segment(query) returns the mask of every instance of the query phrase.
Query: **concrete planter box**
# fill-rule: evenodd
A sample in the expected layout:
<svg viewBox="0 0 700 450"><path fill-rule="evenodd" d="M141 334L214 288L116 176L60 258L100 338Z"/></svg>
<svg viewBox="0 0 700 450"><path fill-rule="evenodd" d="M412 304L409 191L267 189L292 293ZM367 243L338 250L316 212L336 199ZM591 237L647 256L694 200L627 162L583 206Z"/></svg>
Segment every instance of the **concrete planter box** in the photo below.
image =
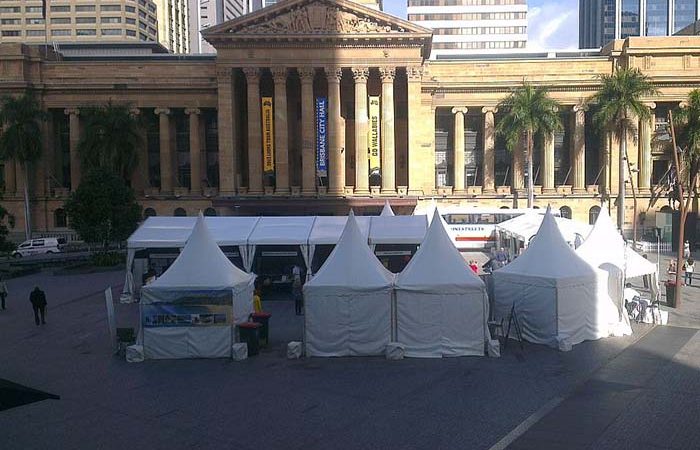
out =
<svg viewBox="0 0 700 450"><path fill-rule="evenodd" d="M322 196L326 196L328 193L328 187L326 186L318 186L317 189L319 195Z"/></svg>
<svg viewBox="0 0 700 450"><path fill-rule="evenodd" d="M293 197L297 197L301 196L301 187L299 186L292 186L291 189L291 196Z"/></svg>
<svg viewBox="0 0 700 450"><path fill-rule="evenodd" d="M370 189L370 195L373 196L379 196L381 193L381 188L378 186L371 186Z"/></svg>
<svg viewBox="0 0 700 450"><path fill-rule="evenodd" d="M511 194L511 187L509 186L497 186L496 189L496 193L500 195L507 195Z"/></svg>
<svg viewBox="0 0 700 450"><path fill-rule="evenodd" d="M217 188L209 187L204 187L202 190L203 195L208 198L214 197L218 194L218 190Z"/></svg>
<svg viewBox="0 0 700 450"><path fill-rule="evenodd" d="M482 193L482 186L470 186L469 188L468 186L466 191L468 195L481 195Z"/></svg>
<svg viewBox="0 0 700 450"><path fill-rule="evenodd" d="M557 194L564 195L571 195L572 193L572 186L570 185L560 185L562 186L557 186L556 189Z"/></svg>
<svg viewBox="0 0 700 450"><path fill-rule="evenodd" d="M148 187L144 189L144 194L146 197L157 196L160 194L160 189L155 187Z"/></svg>
<svg viewBox="0 0 700 450"><path fill-rule="evenodd" d="M586 188L586 192L590 194L599 194L599 185L587 185Z"/></svg>
<svg viewBox="0 0 700 450"><path fill-rule="evenodd" d="M173 194L175 197L179 197L186 196L190 193L189 188L183 187L175 187L173 190Z"/></svg>
<svg viewBox="0 0 700 450"><path fill-rule="evenodd" d="M348 196L352 196L354 193L354 186L345 186L344 191L344 195Z"/></svg>
<svg viewBox="0 0 700 450"><path fill-rule="evenodd" d="M397 194L400 196L406 196L408 192L408 186L397 186Z"/></svg>
<svg viewBox="0 0 700 450"><path fill-rule="evenodd" d="M264 195L268 196L272 196L274 193L274 187L272 186L265 186L264 189Z"/></svg>
<svg viewBox="0 0 700 450"><path fill-rule="evenodd" d="M442 196L448 196L452 195L453 190L453 186L443 186L437 188L437 195Z"/></svg>

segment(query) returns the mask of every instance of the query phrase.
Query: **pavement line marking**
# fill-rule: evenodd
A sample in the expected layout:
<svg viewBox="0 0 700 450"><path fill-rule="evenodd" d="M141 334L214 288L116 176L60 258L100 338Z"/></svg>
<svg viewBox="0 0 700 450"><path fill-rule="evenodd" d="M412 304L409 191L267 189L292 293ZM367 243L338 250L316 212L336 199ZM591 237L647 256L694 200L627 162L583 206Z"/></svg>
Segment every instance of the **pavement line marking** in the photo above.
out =
<svg viewBox="0 0 700 450"><path fill-rule="evenodd" d="M515 428L490 448L489 450L504 450L518 438L526 432L530 428L561 403L566 398L561 396L555 397L532 414L522 422Z"/></svg>

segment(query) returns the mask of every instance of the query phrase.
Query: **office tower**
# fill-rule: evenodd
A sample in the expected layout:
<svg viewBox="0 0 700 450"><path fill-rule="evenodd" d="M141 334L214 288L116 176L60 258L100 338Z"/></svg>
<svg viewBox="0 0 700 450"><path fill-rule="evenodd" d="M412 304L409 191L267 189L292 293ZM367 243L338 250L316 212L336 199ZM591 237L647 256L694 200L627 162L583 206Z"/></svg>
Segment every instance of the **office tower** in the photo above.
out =
<svg viewBox="0 0 700 450"><path fill-rule="evenodd" d="M133 41L158 42L158 22L156 12L156 3L151 0L113 0L98 2L90 2L74 0L56 0L44 2L40 0L3 0L0 4L0 43L9 42L39 43L48 42L106 42Z"/></svg>
<svg viewBox="0 0 700 450"><path fill-rule="evenodd" d="M601 47L613 39L623 39L630 36L667 36L672 35L696 21L699 17L698 12L698 5L696 0L579 0L579 48L594 48Z"/></svg>
<svg viewBox="0 0 700 450"><path fill-rule="evenodd" d="M443 0L408 0L408 20L434 30L431 59L453 58L465 54L511 52L515 49L525 49L527 41L527 0L455 0L447 2Z"/></svg>
<svg viewBox="0 0 700 450"><path fill-rule="evenodd" d="M215 53L215 49L205 40L201 36L200 31L223 22L242 16L248 12L248 0L189 0L189 6L190 12L189 16L190 22L189 28L190 36L190 53Z"/></svg>

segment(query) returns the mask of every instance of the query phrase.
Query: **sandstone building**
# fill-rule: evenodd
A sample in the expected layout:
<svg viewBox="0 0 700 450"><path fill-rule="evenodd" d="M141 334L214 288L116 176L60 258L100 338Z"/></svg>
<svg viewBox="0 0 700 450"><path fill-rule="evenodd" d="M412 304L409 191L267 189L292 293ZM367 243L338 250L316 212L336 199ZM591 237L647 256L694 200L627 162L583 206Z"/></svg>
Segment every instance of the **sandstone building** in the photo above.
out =
<svg viewBox="0 0 700 450"><path fill-rule="evenodd" d="M667 204L662 191L670 161L669 145L662 137L669 109L678 107L692 89L700 87L700 37L631 38L613 41L596 54L527 56L463 60L430 60L432 33L428 29L347 0L289 0L205 30L202 35L217 49L217 56L148 55L129 57L61 57L43 48L16 44L0 44L0 95L35 90L51 119L43 126L44 150L40 163L32 170L31 184L34 227L39 233L67 230L63 202L80 181L81 171L76 147L81 135L81 108L112 102L128 104L143 120L144 146L139 150L141 162L130 180L147 215L194 215L200 210L219 215L344 214L352 207L359 213L378 212L386 198L403 214L429 199L468 206L525 207L524 157L522 148L510 153L493 129L500 119L496 104L523 80L550 87L551 95L563 105L560 112L566 130L537 143L535 157L536 205L558 207L562 213L587 222L603 205L615 210L618 144L612 136L594 129L587 99L599 88L599 75L611 73L615 67L637 67L653 79L661 95L647 99L655 117L638 125L638 134L629 138L628 149L639 200L637 212L627 200L627 226L636 217L642 225L653 225L655 213ZM22 230L22 181L13 162L4 163L4 204L15 218L15 230Z"/></svg>

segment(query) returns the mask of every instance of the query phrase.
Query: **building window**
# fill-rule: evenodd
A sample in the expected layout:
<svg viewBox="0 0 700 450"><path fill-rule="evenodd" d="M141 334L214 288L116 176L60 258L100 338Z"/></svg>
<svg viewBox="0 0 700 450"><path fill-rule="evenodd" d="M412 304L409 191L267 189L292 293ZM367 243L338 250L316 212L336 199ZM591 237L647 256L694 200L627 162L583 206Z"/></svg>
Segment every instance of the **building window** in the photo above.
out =
<svg viewBox="0 0 700 450"><path fill-rule="evenodd" d="M176 208L174 211L174 216L177 217L186 217L187 215L185 209L181 208Z"/></svg>
<svg viewBox="0 0 700 450"><path fill-rule="evenodd" d="M69 24L71 23L71 19L70 17L66 17L64 18L51 18L51 24Z"/></svg>
<svg viewBox="0 0 700 450"><path fill-rule="evenodd" d="M120 35L122 34L122 30L120 29L102 29L101 31L101 35L106 36L111 36Z"/></svg>
<svg viewBox="0 0 700 450"><path fill-rule="evenodd" d="M133 30L124 30L126 31L126 35L132 37L136 37L136 32Z"/></svg>
<svg viewBox="0 0 700 450"><path fill-rule="evenodd" d="M102 17L101 19L101 23L113 23L111 24L117 23L121 23L121 18L119 17Z"/></svg>
<svg viewBox="0 0 700 450"><path fill-rule="evenodd" d="M126 18L125 21L125 23L130 25L134 25L136 24L136 20L133 18Z"/></svg>
<svg viewBox="0 0 700 450"><path fill-rule="evenodd" d="M211 207L204 209L204 216L207 216L212 217L217 216L217 213L215 209Z"/></svg>
<svg viewBox="0 0 700 450"><path fill-rule="evenodd" d="M145 218L157 216L157 215L156 211L152 208L146 208L143 213L144 217Z"/></svg>
<svg viewBox="0 0 700 450"><path fill-rule="evenodd" d="M95 10L95 6L93 5L78 5L75 7L75 11L78 12L94 12Z"/></svg>
<svg viewBox="0 0 700 450"><path fill-rule="evenodd" d="M136 8L132 6L125 6L125 11L128 13L134 13L136 12Z"/></svg>
<svg viewBox="0 0 700 450"><path fill-rule="evenodd" d="M1 25L21 25L21 19L17 18L15 19L1 19L0 22ZM31 19L26 19L29 20Z"/></svg>
<svg viewBox="0 0 700 450"><path fill-rule="evenodd" d="M601 208L598 206L594 206L589 209L589 223L590 225L594 225L600 213Z"/></svg>
<svg viewBox="0 0 700 450"><path fill-rule="evenodd" d="M570 207L566 206L562 206L560 209L560 216L567 219L572 219L572 211Z"/></svg>
<svg viewBox="0 0 700 450"><path fill-rule="evenodd" d="M79 36L95 36L96 34L96 30L94 29L80 29L76 30L76 35Z"/></svg>
<svg viewBox="0 0 700 450"><path fill-rule="evenodd" d="M52 36L70 36L71 34L71 30L62 29L58 29L56 30L52 30L51 33Z"/></svg>
<svg viewBox="0 0 700 450"><path fill-rule="evenodd" d="M54 5L50 7L50 11L53 13L61 13L70 12L70 6L58 6ZM38 11L41 12L41 11L42 10Z"/></svg>
<svg viewBox="0 0 700 450"><path fill-rule="evenodd" d="M2 36L7 37L17 37L21 36L21 31L19 30L3 30L2 32Z"/></svg>
<svg viewBox="0 0 700 450"><path fill-rule="evenodd" d="M112 12L112 11L116 12L121 11L121 6L119 5L101 5L100 8L101 11L108 11Z"/></svg>
<svg viewBox="0 0 700 450"><path fill-rule="evenodd" d="M25 12L28 13L42 13L42 7L38 6L26 6L25 8Z"/></svg>
<svg viewBox="0 0 700 450"><path fill-rule="evenodd" d="M21 12L21 8L19 7L0 7L0 13L19 13Z"/></svg>
<svg viewBox="0 0 700 450"><path fill-rule="evenodd" d="M94 17L77 17L76 19L76 23L79 24L92 24L96 23L96 18Z"/></svg>
<svg viewBox="0 0 700 450"><path fill-rule="evenodd" d="M26 36L29 37L34 37L45 36L45 30L26 30Z"/></svg>
<svg viewBox="0 0 700 450"><path fill-rule="evenodd" d="M27 25L43 25L45 22L43 18L29 18L25 19Z"/></svg>
<svg viewBox="0 0 700 450"><path fill-rule="evenodd" d="M59 208L54 211L54 226L57 228L66 228L67 226L67 221L65 209Z"/></svg>

